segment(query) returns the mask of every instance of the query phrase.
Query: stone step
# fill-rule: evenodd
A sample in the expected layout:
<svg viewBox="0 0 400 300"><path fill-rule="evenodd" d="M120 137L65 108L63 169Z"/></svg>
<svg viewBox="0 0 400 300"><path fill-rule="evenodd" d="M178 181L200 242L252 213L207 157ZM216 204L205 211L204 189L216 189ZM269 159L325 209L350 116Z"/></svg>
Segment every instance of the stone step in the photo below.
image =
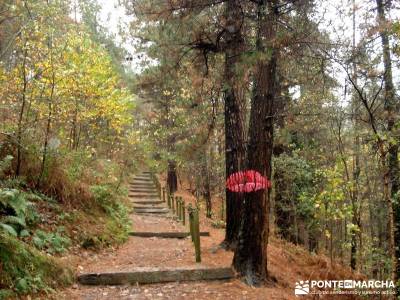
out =
<svg viewBox="0 0 400 300"><path fill-rule="evenodd" d="M161 201L160 197L156 196L157 197L149 196L151 197L147 196L143 197L138 197L130 195L127 196L131 199L131 201L160 201Z"/></svg>
<svg viewBox="0 0 400 300"><path fill-rule="evenodd" d="M139 184L154 185L154 182L150 180L138 179L134 179L136 180L133 180L129 183L134 184Z"/></svg>
<svg viewBox="0 0 400 300"><path fill-rule="evenodd" d="M154 204L142 205L138 205L136 204L133 206L134 210L139 209L154 209L152 208L161 209L167 209L167 207L166 207L161 204Z"/></svg>
<svg viewBox="0 0 400 300"><path fill-rule="evenodd" d="M143 178L151 180L152 178L152 176L147 174L137 174L130 177L133 178Z"/></svg>
<svg viewBox="0 0 400 300"><path fill-rule="evenodd" d="M143 201L133 201L131 202L135 205L136 204L141 204L146 205L150 204L150 205L154 204L154 205L166 203L160 200L155 201L147 200L147 201L145 200Z"/></svg>
<svg viewBox="0 0 400 300"><path fill-rule="evenodd" d="M143 237L150 237L169 238L173 238L182 239L190 236L190 232L130 232L129 234L130 236ZM208 232L200 232L200 236L210 236L210 233Z"/></svg>
<svg viewBox="0 0 400 300"><path fill-rule="evenodd" d="M159 269L143 268L137 268L130 272L91 273L79 275L78 280L81 284L88 285L112 285L135 284L147 284L169 282L194 281L205 280L225 280L234 278L234 273L231 267L215 268L199 268L194 267L190 268Z"/></svg>
<svg viewBox="0 0 400 300"><path fill-rule="evenodd" d="M146 189L146 191L144 192L139 192L141 193L154 194L158 195L157 190L155 189ZM129 191L132 192L134 192L130 190L134 190L131 188L129 188Z"/></svg>
<svg viewBox="0 0 400 300"><path fill-rule="evenodd" d="M151 183L149 182L153 183L153 180L150 178L138 177L136 177L131 180L133 181L142 181L147 182Z"/></svg>
<svg viewBox="0 0 400 300"><path fill-rule="evenodd" d="M136 179L141 179L152 180L152 177L148 175L136 175L132 177L133 179L138 178Z"/></svg>
<svg viewBox="0 0 400 300"><path fill-rule="evenodd" d="M143 188L134 188L130 187L129 190L131 192L148 193L157 193L157 190L153 188L147 188L149 189Z"/></svg>
<svg viewBox="0 0 400 300"><path fill-rule="evenodd" d="M134 183L130 183L130 186L147 187L154 187L156 186L152 183L142 183L132 182Z"/></svg>
<svg viewBox="0 0 400 300"><path fill-rule="evenodd" d="M156 193L131 193L131 192L127 195L130 197L141 198L139 197L148 198L158 198L158 194Z"/></svg>
<svg viewBox="0 0 400 300"><path fill-rule="evenodd" d="M169 212L169 209L165 208L156 208L142 209L138 208L140 209L134 209L133 213L137 213L142 214L140 213L147 214L165 214Z"/></svg>

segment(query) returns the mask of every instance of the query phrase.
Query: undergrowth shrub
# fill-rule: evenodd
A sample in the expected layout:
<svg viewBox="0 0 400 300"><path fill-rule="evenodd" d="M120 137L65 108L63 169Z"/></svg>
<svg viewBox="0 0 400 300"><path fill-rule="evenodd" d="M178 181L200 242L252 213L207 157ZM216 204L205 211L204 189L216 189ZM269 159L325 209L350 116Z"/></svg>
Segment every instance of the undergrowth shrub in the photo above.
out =
<svg viewBox="0 0 400 300"><path fill-rule="evenodd" d="M0 233L0 299L5 298L11 294L16 293L22 294L29 293L36 293L40 291L46 291L50 293L51 289L59 285L66 285L71 283L73 278L71 271L60 264L50 257L42 254L25 243L6 233Z"/></svg>
<svg viewBox="0 0 400 300"><path fill-rule="evenodd" d="M47 232L40 230L36 230L34 235L32 241L35 247L40 250L43 250L50 254L55 254L55 253L59 254L65 252L71 244L71 240L63 234L63 227L58 227L56 232Z"/></svg>
<svg viewBox="0 0 400 300"><path fill-rule="evenodd" d="M101 248L124 242L131 228L129 215L130 207L126 201L127 191L121 184L125 175L129 170L110 160L93 158L87 151L77 151L66 154L60 153L49 157L45 170L39 184L34 174L39 170L37 158L25 161L23 176L15 177L8 170L11 165L12 157L7 157L0 162L0 299L6 298L11 294L24 294L51 291L52 288L71 282L71 272L60 265L54 256L62 255L73 245L80 245L87 248Z"/></svg>
<svg viewBox="0 0 400 300"><path fill-rule="evenodd" d="M106 246L112 244L118 244L124 242L128 237L129 232L131 228L131 221L129 217L129 206L123 200L127 193L125 190L116 190L116 186L107 184L108 185L95 185L90 188L94 199L97 205L105 212L108 217L102 230L98 235L86 237L82 245L87 248L92 247Z"/></svg>

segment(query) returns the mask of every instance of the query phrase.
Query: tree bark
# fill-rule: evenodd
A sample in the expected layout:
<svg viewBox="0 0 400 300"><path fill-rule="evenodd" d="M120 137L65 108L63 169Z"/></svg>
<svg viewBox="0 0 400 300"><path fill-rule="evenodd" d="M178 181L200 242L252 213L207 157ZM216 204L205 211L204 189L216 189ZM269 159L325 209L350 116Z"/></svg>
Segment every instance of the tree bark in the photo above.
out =
<svg viewBox="0 0 400 300"><path fill-rule="evenodd" d="M272 169L271 161L273 149L273 121L276 78L277 50L270 46L276 32L276 23L275 19L278 14L277 8L272 1L261 0L258 5L257 48L259 52L266 54L266 48L262 43L267 41L271 54L269 58L264 57L259 60L256 67L249 128L249 138L246 161L247 168L253 169L270 178ZM268 279L267 260L267 248L269 233L269 214L270 190L261 190L256 192L246 193L244 197L244 207L242 213L242 220L240 228L238 246L234 254L233 266L243 276L248 284L253 285L261 284Z"/></svg>
<svg viewBox="0 0 400 300"><path fill-rule="evenodd" d="M354 118L353 120L355 136L354 135L353 176L353 181L350 198L351 198L352 216L352 221L353 225L358 225L361 233L360 224L358 214L358 202L359 194L358 190L360 173L360 149L359 126L359 120L358 122L359 112L358 106L359 100L356 91L353 91L353 97L352 101ZM350 245L351 243L350 256L350 265L353 270L355 270L357 265L357 236L353 229L351 233L351 238ZM355 12L356 14L355 0L353 0L353 35L352 40L353 52L356 48L355 36L356 28L356 23ZM356 64L357 63L353 62L353 79L356 84L357 82L357 69Z"/></svg>
<svg viewBox="0 0 400 300"><path fill-rule="evenodd" d="M167 180L167 184L169 191L170 194L174 193L177 191L178 187L177 177L176 170L176 162L173 160L169 160L168 163Z"/></svg>
<svg viewBox="0 0 400 300"><path fill-rule="evenodd" d="M389 136L389 144L387 162L387 174L385 174L385 186L388 185L390 197L388 203L390 231L390 235L392 258L392 280L397 284L400 277L400 248L399 244L400 240L400 204L398 200L398 194L400 186L398 156L398 148L399 138L392 136L395 129L395 125L398 119L398 103L396 103L395 96L392 74L392 65L388 33L386 28L387 24L385 9L385 5L382 0L376 0L377 6L379 29L381 39L384 70L383 78L384 80L384 107L386 115L387 129ZM400 287L397 285L397 295L400 295Z"/></svg>
<svg viewBox="0 0 400 300"><path fill-rule="evenodd" d="M22 156L22 145L23 123L23 117L25 112L26 100L26 95L28 84L26 65L27 63L27 54L28 56L27 50L24 50L24 55L22 68L23 84L21 94L21 108L19 114L17 132L17 158L16 173L15 171L16 176L19 176L21 172Z"/></svg>
<svg viewBox="0 0 400 300"><path fill-rule="evenodd" d="M224 78L225 88L224 94L225 116L225 149L226 179L232 174L242 169L245 156L245 151L243 135L243 125L242 98L239 91L241 82L238 81L237 69L240 62L240 56L243 50L243 39L241 29L243 18L241 4L239 0L229 0L226 4L226 17L227 21L226 28L226 41ZM236 248L240 222L240 218L243 200L241 195L230 191L226 188L226 234L223 246L230 250Z"/></svg>

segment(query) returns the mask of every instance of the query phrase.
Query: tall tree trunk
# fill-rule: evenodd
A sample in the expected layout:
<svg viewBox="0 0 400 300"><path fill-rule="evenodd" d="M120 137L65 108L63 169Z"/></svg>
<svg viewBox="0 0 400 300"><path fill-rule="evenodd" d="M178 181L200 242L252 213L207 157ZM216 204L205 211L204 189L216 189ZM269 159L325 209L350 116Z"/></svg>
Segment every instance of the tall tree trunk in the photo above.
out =
<svg viewBox="0 0 400 300"><path fill-rule="evenodd" d="M272 49L270 57L263 56L257 63L255 74L249 129L249 138L246 161L247 168L256 170L271 179L272 166L271 161L273 149L273 121L276 75L277 51L271 45L276 33L276 18L278 12L274 2L262 0L258 4L257 47L258 52L266 53L266 47L261 43L266 42L268 47ZM256 192L246 193L244 197L244 205L239 235L239 242L234 254L233 264L235 269L241 274L250 285L256 285L265 281L268 277L267 262L267 248L269 233L269 213L270 191L261 190Z"/></svg>
<svg viewBox="0 0 400 300"><path fill-rule="evenodd" d="M167 183L168 189L171 194L176 192L178 188L177 176L176 171L176 162L173 160L169 160L168 162L167 179Z"/></svg>
<svg viewBox="0 0 400 300"><path fill-rule="evenodd" d="M389 143L387 162L387 175L385 175L385 182L389 181L390 197L388 204L389 208L389 216L392 229L390 233L392 256L392 279L397 285L400 278L400 228L400 204L398 200L398 193L400 185L398 157L398 145L399 139L392 136L395 129L395 125L398 119L398 104L395 99L395 94L392 75L392 66L388 33L387 30L387 23L385 11L385 5L382 0L376 0L377 6L379 29L381 38L384 70L383 79L384 77L384 98L387 126L387 130L389 134ZM400 295L400 288L398 284L397 289L397 295Z"/></svg>
<svg viewBox="0 0 400 300"><path fill-rule="evenodd" d="M245 156L245 150L243 138L243 113L241 108L243 100L239 91L241 82L238 81L237 69L240 62L240 55L243 50L243 39L241 31L243 18L241 5L239 0L229 0L226 4L226 17L227 21L226 28L226 38L227 46L225 54L225 62L224 77L225 89L224 94L225 116L225 149L226 179L232 174L242 169ZM236 247L240 223L240 218L243 200L240 194L231 192L226 188L226 233L223 245L228 249L233 249Z"/></svg>
<svg viewBox="0 0 400 300"><path fill-rule="evenodd" d="M353 225L360 225L358 214L358 191L360 171L360 149L359 126L358 115L359 117L359 100L356 91L353 91L353 97L352 101L353 111L354 118L353 119L355 136L354 137L354 144L353 167L353 181L350 198L351 198L352 216L352 221ZM357 262L357 236L353 229L351 232L351 236L350 265L353 270L357 269L356 268ZM356 48L355 34L356 28L356 16L355 18L356 11L355 0L353 0L353 33L352 40L353 52ZM357 63L353 62L353 77L354 83L357 83L357 73L356 64Z"/></svg>
<svg viewBox="0 0 400 300"><path fill-rule="evenodd" d="M27 50L24 50L24 56L22 68L23 84L21 94L21 102L22 102L19 114L16 141L17 139L17 155L16 176L19 176L21 172L22 154L22 143L23 123L23 119L25 111L26 101L26 95L28 84L27 74L26 70L27 56L28 55Z"/></svg>
<svg viewBox="0 0 400 300"><path fill-rule="evenodd" d="M42 157L41 167L36 186L40 186L41 181L44 174L46 163L48 148L50 134L51 128L51 124L53 109L53 100L55 88L55 73L53 69L52 77L52 81L51 92L50 96L48 100L48 114L46 128L44 140L43 150Z"/></svg>
<svg viewBox="0 0 400 300"><path fill-rule="evenodd" d="M208 161L208 151L207 147L204 147L204 151L202 161L202 194L205 200L206 208L206 217L211 219L212 215L212 206L211 195L210 174L210 165Z"/></svg>

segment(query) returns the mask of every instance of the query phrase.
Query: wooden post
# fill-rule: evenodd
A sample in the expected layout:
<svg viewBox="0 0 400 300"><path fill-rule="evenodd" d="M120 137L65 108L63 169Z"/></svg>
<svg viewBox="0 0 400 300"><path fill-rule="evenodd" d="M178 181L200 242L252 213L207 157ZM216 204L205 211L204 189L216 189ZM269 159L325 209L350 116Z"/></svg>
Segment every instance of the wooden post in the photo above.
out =
<svg viewBox="0 0 400 300"><path fill-rule="evenodd" d="M165 192L165 187L163 187L162 190L162 199L164 203L166 200L165 196L166 190Z"/></svg>
<svg viewBox="0 0 400 300"><path fill-rule="evenodd" d="M189 223L189 227L190 231L191 240L194 241L193 234L193 208L191 204L192 203L189 203L188 208Z"/></svg>
<svg viewBox="0 0 400 300"><path fill-rule="evenodd" d="M182 197L179 197L179 211L178 213L179 221L182 221L182 210L183 204Z"/></svg>
<svg viewBox="0 0 400 300"><path fill-rule="evenodd" d="M176 196L175 199L175 208L176 206L175 212L178 217L178 196Z"/></svg>
<svg viewBox="0 0 400 300"><path fill-rule="evenodd" d="M182 204L182 222L184 226L186 222L186 217L185 206L185 202L183 198L181 198Z"/></svg>
<svg viewBox="0 0 400 300"><path fill-rule="evenodd" d="M175 212L175 207L174 196L172 193L170 197L171 199L172 211L174 215Z"/></svg>
<svg viewBox="0 0 400 300"><path fill-rule="evenodd" d="M199 210L197 209L194 210L193 223L194 223L193 228L193 234L194 238L193 243L194 241L195 250L196 262L201 262L201 257L200 238L199 217Z"/></svg>
<svg viewBox="0 0 400 300"><path fill-rule="evenodd" d="M176 197L177 208L177 212L176 213L178 221L180 221L180 217L181 205L180 198L178 197Z"/></svg>

